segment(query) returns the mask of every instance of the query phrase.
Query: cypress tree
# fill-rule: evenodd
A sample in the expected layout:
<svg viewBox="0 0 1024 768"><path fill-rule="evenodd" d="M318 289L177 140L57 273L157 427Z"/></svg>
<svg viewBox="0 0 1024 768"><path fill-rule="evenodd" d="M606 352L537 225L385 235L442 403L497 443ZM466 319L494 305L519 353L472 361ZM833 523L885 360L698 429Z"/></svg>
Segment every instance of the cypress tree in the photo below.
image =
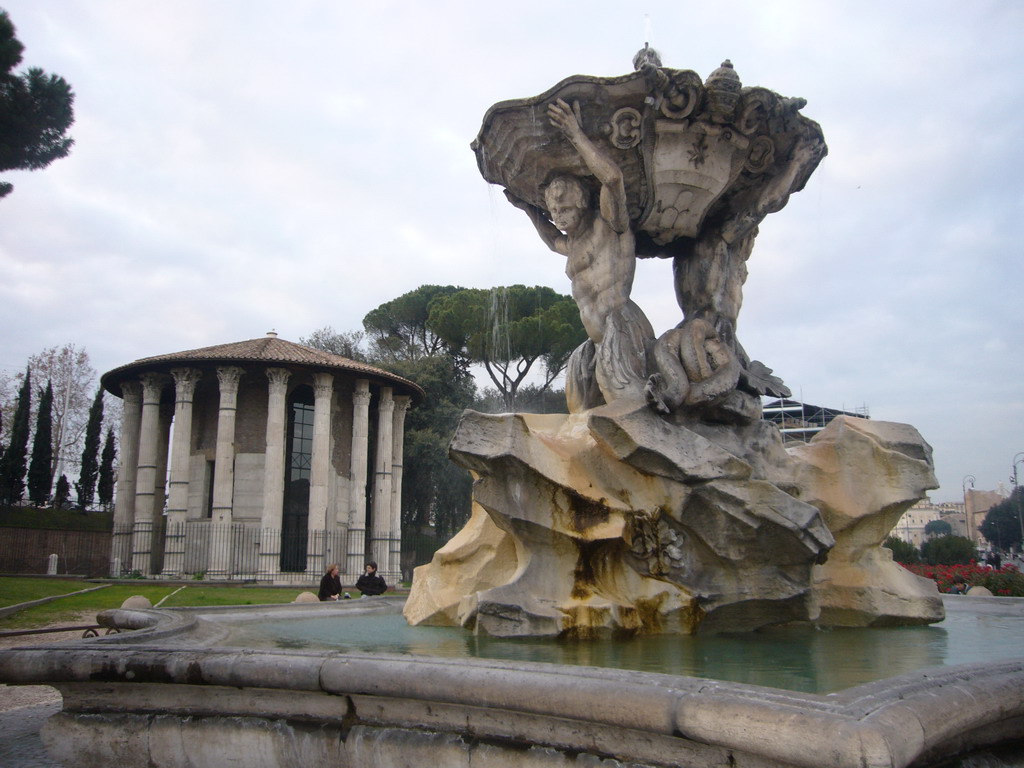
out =
<svg viewBox="0 0 1024 768"><path fill-rule="evenodd" d="M24 380L19 392L9 435L9 443L0 462L0 503L11 505L21 500L24 494L29 432L29 422L31 391L30 370L26 369Z"/></svg>
<svg viewBox="0 0 1024 768"><path fill-rule="evenodd" d="M110 505L113 500L115 484L114 462L116 457L116 452L114 432L112 428L108 428L107 434L102 454L99 472L97 493L99 502L106 507Z"/></svg>
<svg viewBox="0 0 1024 768"><path fill-rule="evenodd" d="M52 414L53 392L52 383L48 381L46 389L42 395L37 413L36 426L28 472L28 492L30 500L38 507L44 506L49 499L52 486L51 464L53 451L52 438Z"/></svg>
<svg viewBox="0 0 1024 768"><path fill-rule="evenodd" d="M84 438L84 446L81 459L81 467L79 480L75 485L78 498L78 506L83 509L92 504L94 499L98 473L98 464L103 412L103 390L101 385L98 389L90 410Z"/></svg>
<svg viewBox="0 0 1024 768"><path fill-rule="evenodd" d="M58 480L56 486L54 493L54 508L59 509L67 508L70 495L70 485L65 475L63 473Z"/></svg>

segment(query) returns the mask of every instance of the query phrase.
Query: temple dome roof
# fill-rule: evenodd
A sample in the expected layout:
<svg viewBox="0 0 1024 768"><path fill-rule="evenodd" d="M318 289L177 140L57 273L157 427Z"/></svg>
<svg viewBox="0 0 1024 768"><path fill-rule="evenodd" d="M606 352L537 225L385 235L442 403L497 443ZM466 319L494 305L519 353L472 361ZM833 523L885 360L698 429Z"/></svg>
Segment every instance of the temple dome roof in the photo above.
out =
<svg viewBox="0 0 1024 768"><path fill-rule="evenodd" d="M279 338L272 332L263 337L143 358L109 371L101 377L102 386L113 395L121 397L120 384L123 380L150 371L169 373L172 368L185 366L204 367L222 364L260 364L266 367L283 367L294 371L325 372L344 372L355 378L368 379L380 386L392 386L398 395L410 395L415 403L422 402L424 391L414 382L380 368L308 346Z"/></svg>

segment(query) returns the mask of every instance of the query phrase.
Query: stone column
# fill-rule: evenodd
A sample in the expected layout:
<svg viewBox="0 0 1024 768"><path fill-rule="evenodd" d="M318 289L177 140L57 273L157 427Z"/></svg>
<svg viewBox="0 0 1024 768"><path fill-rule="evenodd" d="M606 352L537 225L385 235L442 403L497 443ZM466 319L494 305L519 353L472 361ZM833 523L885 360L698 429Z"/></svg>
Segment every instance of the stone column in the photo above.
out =
<svg viewBox="0 0 1024 768"><path fill-rule="evenodd" d="M407 396L395 396L392 430L392 474L391 531L390 570L394 572L396 582L400 579L402 571L401 558L402 518L401 512L404 444L404 425L411 398Z"/></svg>
<svg viewBox="0 0 1024 768"><path fill-rule="evenodd" d="M121 453L118 474L114 512L114 523L111 558L111 576L119 577L128 569L132 551L132 531L134 520L136 482L142 403L142 387L138 381L126 381L121 384L123 404L119 446Z"/></svg>
<svg viewBox="0 0 1024 768"><path fill-rule="evenodd" d="M280 549L282 525L287 429L287 383L291 373L285 368L267 368L266 373L269 386L264 473L263 508L261 519L260 550L260 573L264 576L276 574L280 571Z"/></svg>
<svg viewBox="0 0 1024 768"><path fill-rule="evenodd" d="M329 496L331 416L334 375L322 372L314 375L314 415L308 517L307 575L315 575L319 578L326 564L324 560L328 543L327 526L327 512Z"/></svg>
<svg viewBox="0 0 1024 768"><path fill-rule="evenodd" d="M166 508L169 453L171 430L175 406L173 401L165 401L160 403L158 423L157 454L153 500L153 526L150 571L154 574L162 572L164 550L163 545L163 537L166 521L163 514Z"/></svg>
<svg viewBox="0 0 1024 768"><path fill-rule="evenodd" d="M389 560L390 552L392 493L392 436L394 403L391 387L381 387L378 405L377 439L372 507L371 551L381 574L386 579L393 582L395 574L386 568Z"/></svg>
<svg viewBox="0 0 1024 768"><path fill-rule="evenodd" d="M233 366L222 366L217 368L219 387L219 405L212 505L209 568L211 575L223 576L229 574L232 562L231 541L235 448L234 439L239 379L244 373L243 369Z"/></svg>
<svg viewBox="0 0 1024 768"><path fill-rule="evenodd" d="M171 371L175 384L174 426L170 460L170 476L168 493L167 526L165 535L163 573L170 576L177 576L183 574L189 481L192 428L193 400L196 387L201 375L199 370L191 368L176 368Z"/></svg>
<svg viewBox="0 0 1024 768"><path fill-rule="evenodd" d="M155 373L147 373L140 377L142 384L142 405L136 476L136 487L133 529L131 570L147 576L150 572L152 531L155 513L156 477L158 459L159 423L160 400L165 377Z"/></svg>
<svg viewBox="0 0 1024 768"><path fill-rule="evenodd" d="M365 557L366 519L366 487L368 463L368 435L370 394L368 380L357 380L353 397L353 413L350 478L350 507L348 531L348 553L345 573L353 580L363 573Z"/></svg>

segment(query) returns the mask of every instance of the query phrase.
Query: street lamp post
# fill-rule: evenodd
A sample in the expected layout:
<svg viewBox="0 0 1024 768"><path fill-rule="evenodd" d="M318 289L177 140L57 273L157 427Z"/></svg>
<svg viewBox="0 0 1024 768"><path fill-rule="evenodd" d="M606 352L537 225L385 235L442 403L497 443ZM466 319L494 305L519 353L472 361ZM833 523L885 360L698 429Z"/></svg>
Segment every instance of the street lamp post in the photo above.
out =
<svg viewBox="0 0 1024 768"><path fill-rule="evenodd" d="M1021 534L1021 542L1018 550L1024 553L1024 510L1022 510L1022 504L1020 496L1017 492L1018 482L1018 466L1024 462L1024 452L1020 452L1014 456L1013 460L1011 480L1014 488L1011 492L1011 498L1017 495L1018 518Z"/></svg>

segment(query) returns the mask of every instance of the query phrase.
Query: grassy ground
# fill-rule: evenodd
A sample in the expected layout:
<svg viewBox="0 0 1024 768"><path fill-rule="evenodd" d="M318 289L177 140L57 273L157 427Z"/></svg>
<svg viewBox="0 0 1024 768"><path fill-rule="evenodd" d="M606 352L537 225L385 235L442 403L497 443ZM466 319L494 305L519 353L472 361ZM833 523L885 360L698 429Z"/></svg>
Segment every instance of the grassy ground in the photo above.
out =
<svg viewBox="0 0 1024 768"><path fill-rule="evenodd" d="M173 587L132 584L123 586L117 585L79 595L72 595L38 606L28 608L6 618L0 620L0 631L47 626L63 622L80 623L80 616L86 612L93 616L101 610L120 607L124 600L133 595L144 595L154 604L173 591ZM75 586L80 589L94 585L78 582ZM0 578L0 583L8 580Z"/></svg>
<svg viewBox="0 0 1024 768"><path fill-rule="evenodd" d="M99 590L61 598L42 605L25 609L0 621L0 631L49 626L63 622L80 624L82 614L93 616L101 610L120 607L124 600L133 595L142 595L155 605L164 598L169 598L163 605L169 607L180 607L224 605L249 605L291 602L304 589L298 586L287 588L188 586L158 584L142 581L111 585ZM9 605L54 595L65 594L98 585L87 582L44 579L25 577L0 577L0 605Z"/></svg>
<svg viewBox="0 0 1024 768"><path fill-rule="evenodd" d="M168 599L163 605L167 607L196 607L230 605L249 605L291 603L301 591L307 591L300 587L283 588L237 587L196 587L188 586Z"/></svg>
<svg viewBox="0 0 1024 768"><path fill-rule="evenodd" d="M183 585L137 580L113 583L101 589L75 595L68 594L100 585L89 581L29 577L3 576L0 580L0 607L56 595L69 595L38 606L27 608L0 620L0 631L24 629L56 625L61 623L80 624L84 615L89 622L101 610L120 607L126 598L135 595L145 596L154 605L165 599L161 607L203 607L229 605L253 605L290 603L302 591L316 591L316 587L297 585L285 587L240 586L223 586L200 583ZM388 594L407 594L408 584L390 588ZM347 586L354 596L359 596L355 590Z"/></svg>
<svg viewBox="0 0 1024 768"><path fill-rule="evenodd" d="M79 580L42 579L29 577L5 577L0 579L0 607L4 607L18 603L30 601L52 596L65 594L96 585L86 584Z"/></svg>

